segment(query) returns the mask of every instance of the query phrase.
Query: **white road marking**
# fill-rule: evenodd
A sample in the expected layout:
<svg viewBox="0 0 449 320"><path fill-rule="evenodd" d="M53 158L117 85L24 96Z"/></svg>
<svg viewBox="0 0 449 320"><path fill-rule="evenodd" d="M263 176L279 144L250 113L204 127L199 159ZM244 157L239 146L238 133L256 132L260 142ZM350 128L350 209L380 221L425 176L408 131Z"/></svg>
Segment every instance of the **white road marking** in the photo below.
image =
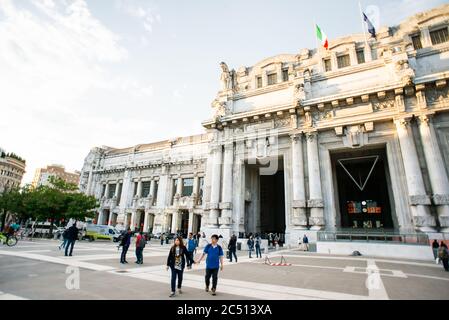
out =
<svg viewBox="0 0 449 320"><path fill-rule="evenodd" d="M5 293L0 291L0 300L28 300L26 298L11 294Z"/></svg>
<svg viewBox="0 0 449 320"><path fill-rule="evenodd" d="M291 300L320 300L324 299L339 300L367 300L368 296L355 295L336 292L298 288L283 286L243 281L219 278L217 293L224 293L258 299ZM169 286L170 274L166 271L158 271L160 272L148 273L121 274L121 275L151 281L165 283ZM204 276L189 274L184 274L183 286L204 290Z"/></svg>
<svg viewBox="0 0 449 320"><path fill-rule="evenodd" d="M13 256L30 259L48 262L65 265L74 266L96 271L107 271L115 268L107 266L102 265L89 263L75 260L76 259L65 259L58 257L53 257L49 256L30 253L15 252L0 250L0 255L4 255Z"/></svg>
<svg viewBox="0 0 449 320"><path fill-rule="evenodd" d="M368 277L366 281L366 285L368 289L369 293L369 298L377 300L389 300L389 298L385 288L378 268L374 260L367 260L368 267L366 268L369 269Z"/></svg>

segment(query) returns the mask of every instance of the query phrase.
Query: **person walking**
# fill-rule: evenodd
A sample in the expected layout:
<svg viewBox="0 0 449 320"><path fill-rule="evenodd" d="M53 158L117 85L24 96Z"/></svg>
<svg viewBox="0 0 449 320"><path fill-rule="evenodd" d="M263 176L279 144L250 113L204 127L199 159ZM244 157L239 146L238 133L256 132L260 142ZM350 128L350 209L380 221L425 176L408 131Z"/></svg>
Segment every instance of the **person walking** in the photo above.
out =
<svg viewBox="0 0 449 320"><path fill-rule="evenodd" d="M260 236L257 234L256 234L254 242L255 244L256 254L256 258L262 258L261 249L261 244L262 240Z"/></svg>
<svg viewBox="0 0 449 320"><path fill-rule="evenodd" d="M162 247L164 243L165 233L162 233L160 237L160 243Z"/></svg>
<svg viewBox="0 0 449 320"><path fill-rule="evenodd" d="M192 268L192 264L194 263L194 258L193 258L195 250L196 250L196 242L194 238L193 237L193 233L189 233L189 236L187 242L187 253L186 251L187 257L187 268L190 269Z"/></svg>
<svg viewBox="0 0 449 320"><path fill-rule="evenodd" d="M304 234L303 239L304 251L309 251L309 242L308 238L306 234Z"/></svg>
<svg viewBox="0 0 449 320"><path fill-rule="evenodd" d="M182 294L182 287L183 273L185 268L186 262L189 258L188 255L188 251L184 244L182 237L178 236L174 241L174 245L170 249L167 259L167 271L170 267L171 271L171 290L170 297L174 297L176 292L176 279L178 279L178 284L177 286L179 294Z"/></svg>
<svg viewBox="0 0 449 320"><path fill-rule="evenodd" d="M228 247L229 252L229 256L230 262L232 262L232 258L234 255L235 259L236 264L238 261L236 253L237 245L237 238L235 234L233 234L230 239Z"/></svg>
<svg viewBox="0 0 449 320"><path fill-rule="evenodd" d="M248 249L249 255L250 260L252 257L252 252L254 248L254 242L252 234L249 239L248 238L247 242Z"/></svg>
<svg viewBox="0 0 449 320"><path fill-rule="evenodd" d="M444 242L441 242L438 252L438 256L442 262L444 267L445 271L449 271L449 252L447 246Z"/></svg>
<svg viewBox="0 0 449 320"><path fill-rule="evenodd" d="M121 264L127 264L126 257L127 252L131 243L131 230L129 227L127 231L123 236L120 245L122 247L122 251L120 261Z"/></svg>
<svg viewBox="0 0 449 320"><path fill-rule="evenodd" d="M136 256L137 260L135 263L139 264L143 264L143 251L145 247L146 243L146 240L144 236L143 237L143 232L140 231L137 236L136 239Z"/></svg>
<svg viewBox="0 0 449 320"><path fill-rule="evenodd" d="M65 249L66 246L68 242L68 238L67 237L68 233L68 229L65 229L61 236L62 236L63 239L61 244L59 246L59 250L64 249Z"/></svg>
<svg viewBox="0 0 449 320"><path fill-rule="evenodd" d="M439 259L438 254L439 244L437 240L435 238L432 244L432 248L434 256L434 258L436 262L436 264L439 264Z"/></svg>
<svg viewBox="0 0 449 320"><path fill-rule="evenodd" d="M205 282L206 286L205 291L209 293L210 279L212 276L212 285L211 294L215 297L217 287L218 279L218 275L219 269L223 272L223 256L224 256L222 247L218 245L218 241L219 237L215 234L211 236L211 242L205 247L203 252L200 257L196 262L198 265L206 254L207 255L206 262L206 269Z"/></svg>
<svg viewBox="0 0 449 320"><path fill-rule="evenodd" d="M67 240L67 242L65 248L65 256L72 256L73 252L74 245L76 240L78 239L78 235L79 231L77 227L76 226L76 220L69 228L67 231L67 236L66 234ZM69 252L69 248L70 246L70 250Z"/></svg>

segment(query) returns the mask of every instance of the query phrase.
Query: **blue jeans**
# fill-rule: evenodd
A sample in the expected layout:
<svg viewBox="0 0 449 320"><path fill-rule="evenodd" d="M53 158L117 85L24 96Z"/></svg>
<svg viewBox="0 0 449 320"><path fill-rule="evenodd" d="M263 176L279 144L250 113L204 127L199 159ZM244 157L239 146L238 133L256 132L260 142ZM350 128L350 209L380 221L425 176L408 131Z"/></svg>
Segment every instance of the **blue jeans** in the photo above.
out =
<svg viewBox="0 0 449 320"><path fill-rule="evenodd" d="M230 248L229 251L229 256L230 262L232 262L232 258L234 255L236 263L237 261L236 248Z"/></svg>
<svg viewBox="0 0 449 320"><path fill-rule="evenodd" d="M180 289L181 289L183 277L183 270L179 270L174 268L175 267L171 267L171 291L174 292L175 292L176 288L176 278L178 278L178 284L177 288Z"/></svg>
<svg viewBox="0 0 449 320"><path fill-rule="evenodd" d="M194 257L194 251L188 251L186 252L187 258L187 266L190 267L191 267L194 262L193 255Z"/></svg>
<svg viewBox="0 0 449 320"><path fill-rule="evenodd" d="M75 245L75 240L73 239L74 240L70 239L67 239L67 242L65 248L65 256L69 255L71 256L73 251L74 243ZM68 252L70 246L70 251L68 255Z"/></svg>
<svg viewBox="0 0 449 320"><path fill-rule="evenodd" d="M258 259L259 255L261 259L262 258L261 249L259 245L257 245L255 246L256 250L256 256Z"/></svg>
<svg viewBox="0 0 449 320"><path fill-rule="evenodd" d="M59 248L62 249L60 248L65 248L67 246L68 240L69 239L64 238L62 243L61 244Z"/></svg>
<svg viewBox="0 0 449 320"><path fill-rule="evenodd" d="M136 247L136 254L137 262L139 263L143 263L143 248L139 247Z"/></svg>
<svg viewBox="0 0 449 320"><path fill-rule="evenodd" d="M121 255L121 259L120 262L124 263L126 260L126 255L129 248L129 245L124 245L126 246L123 246Z"/></svg>

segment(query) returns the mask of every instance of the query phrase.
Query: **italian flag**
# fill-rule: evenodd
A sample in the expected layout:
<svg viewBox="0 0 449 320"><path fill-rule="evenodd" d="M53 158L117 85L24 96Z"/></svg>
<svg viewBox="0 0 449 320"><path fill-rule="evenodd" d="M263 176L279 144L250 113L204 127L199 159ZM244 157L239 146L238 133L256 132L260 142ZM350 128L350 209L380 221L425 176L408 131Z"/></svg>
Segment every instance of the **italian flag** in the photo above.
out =
<svg viewBox="0 0 449 320"><path fill-rule="evenodd" d="M319 40L320 40L323 47L327 50L329 49L329 44L327 35L324 33L318 25L314 25L316 26L316 35L318 39Z"/></svg>

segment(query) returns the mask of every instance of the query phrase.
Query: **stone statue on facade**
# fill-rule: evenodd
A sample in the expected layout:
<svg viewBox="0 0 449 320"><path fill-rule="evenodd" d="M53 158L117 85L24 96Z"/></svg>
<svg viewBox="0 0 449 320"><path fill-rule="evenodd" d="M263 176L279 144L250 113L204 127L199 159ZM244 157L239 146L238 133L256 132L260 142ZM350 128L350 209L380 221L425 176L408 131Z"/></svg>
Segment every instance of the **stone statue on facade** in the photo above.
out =
<svg viewBox="0 0 449 320"><path fill-rule="evenodd" d="M227 91L232 89L232 76L226 63L222 62L221 61L220 66L222 70L221 79L220 77L222 87L222 91Z"/></svg>
<svg viewBox="0 0 449 320"><path fill-rule="evenodd" d="M217 99L215 99L212 103L212 107L214 110L214 119L218 120L219 119L229 114L229 110L227 107L227 106L226 102L221 102Z"/></svg>

